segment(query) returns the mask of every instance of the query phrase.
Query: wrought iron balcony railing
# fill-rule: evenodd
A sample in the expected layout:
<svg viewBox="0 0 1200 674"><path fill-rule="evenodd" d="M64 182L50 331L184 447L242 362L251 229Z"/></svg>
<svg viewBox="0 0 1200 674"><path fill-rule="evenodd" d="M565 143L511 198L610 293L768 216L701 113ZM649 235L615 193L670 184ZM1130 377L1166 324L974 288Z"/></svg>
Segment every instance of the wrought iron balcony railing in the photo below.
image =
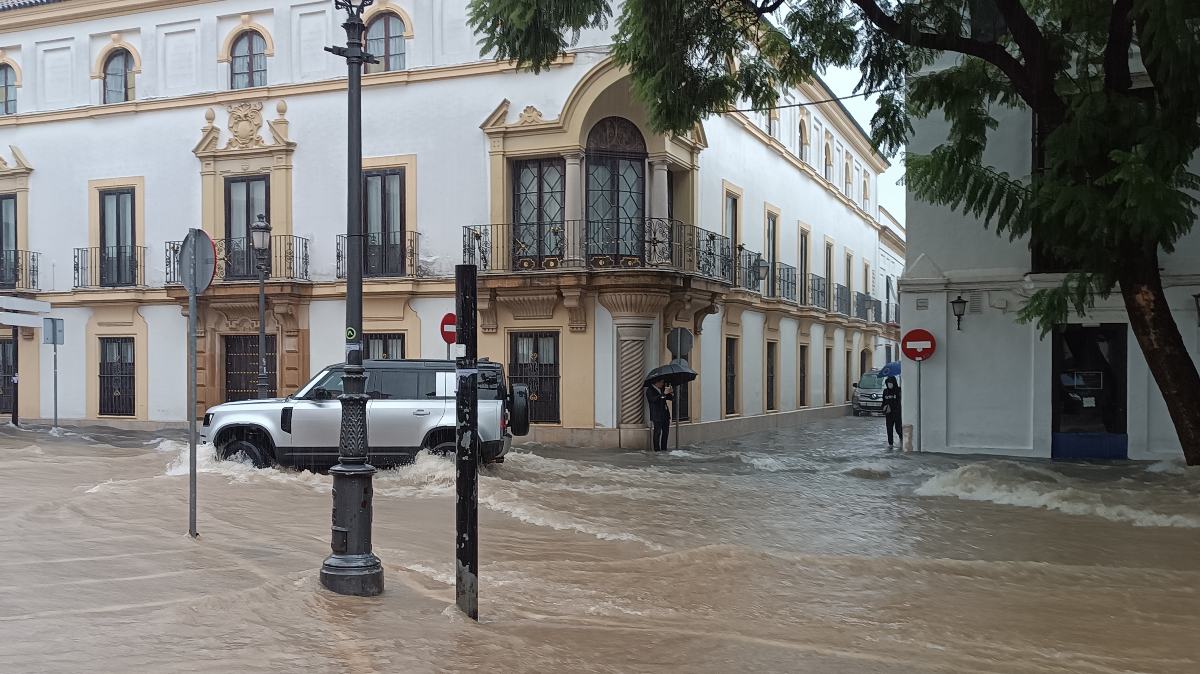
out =
<svg viewBox="0 0 1200 674"><path fill-rule="evenodd" d="M754 292L761 292L762 282L767 279L760 275L759 262L762 258L761 253L740 246L737 252L737 263L735 271L735 286L744 289ZM765 277L770 277L769 270Z"/></svg>
<svg viewBox="0 0 1200 674"><path fill-rule="evenodd" d="M851 311L851 296L849 288L841 284L836 284L834 297L835 303L833 310L837 313L849 316Z"/></svg>
<svg viewBox="0 0 1200 674"><path fill-rule="evenodd" d="M390 231L388 232L369 232L363 235L363 277L368 278L401 277L420 277L420 233L415 231ZM342 234L337 237L337 278L346 278L348 271L347 265L349 260L349 242L348 235Z"/></svg>
<svg viewBox="0 0 1200 674"><path fill-rule="evenodd" d="M899 311L899 304L888 302L885 307L886 313L884 319L887 324L897 324L900 322Z"/></svg>
<svg viewBox="0 0 1200 674"><path fill-rule="evenodd" d="M773 277L768 288L768 297L775 297L794 302L797 301L797 271L795 267L778 261L773 272Z"/></svg>
<svg viewBox="0 0 1200 674"><path fill-rule="evenodd" d="M309 280L309 239L290 235L272 235L270 247L266 255L268 279L281 280ZM246 238L218 239L214 241L217 256L215 278L224 281L239 281L258 280L258 258L250 239ZM182 284L179 274L179 257L182 246L182 241L166 242L165 251L166 284Z"/></svg>
<svg viewBox="0 0 1200 674"><path fill-rule="evenodd" d="M825 278L816 274L810 274L809 279L809 292L808 302L810 306L826 309L829 309L829 299L827 283Z"/></svg>
<svg viewBox="0 0 1200 674"><path fill-rule="evenodd" d="M854 316L863 321L871 321L872 299L867 293L856 292L854 295Z"/></svg>
<svg viewBox="0 0 1200 674"><path fill-rule="evenodd" d="M141 286L145 285L145 264L146 248L141 246L118 246L114 247L74 248L74 288L109 288Z"/></svg>
<svg viewBox="0 0 1200 674"><path fill-rule="evenodd" d="M877 299L871 299L871 321L878 323L882 323L884 322L882 310L883 303Z"/></svg>
<svg viewBox="0 0 1200 674"><path fill-rule="evenodd" d="M678 221L658 218L637 218L617 220L560 221L539 223L508 223L465 226L463 234L463 260L485 272L577 270L590 269L667 269L733 283L734 271L729 238Z"/></svg>
<svg viewBox="0 0 1200 674"><path fill-rule="evenodd" d="M9 249L0 251L0 291L7 290L35 291L40 290L39 283L39 269L40 253L22 250Z"/></svg>

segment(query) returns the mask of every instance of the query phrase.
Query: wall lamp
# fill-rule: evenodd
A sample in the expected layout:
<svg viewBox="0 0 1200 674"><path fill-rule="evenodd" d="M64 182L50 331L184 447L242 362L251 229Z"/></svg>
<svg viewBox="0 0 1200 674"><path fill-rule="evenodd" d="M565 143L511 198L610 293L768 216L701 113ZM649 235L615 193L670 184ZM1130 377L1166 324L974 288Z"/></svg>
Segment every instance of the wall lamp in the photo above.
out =
<svg viewBox="0 0 1200 674"><path fill-rule="evenodd" d="M957 329L961 331L961 325L962 319L966 312L967 302L960 294L958 297L950 302L953 313L957 320Z"/></svg>

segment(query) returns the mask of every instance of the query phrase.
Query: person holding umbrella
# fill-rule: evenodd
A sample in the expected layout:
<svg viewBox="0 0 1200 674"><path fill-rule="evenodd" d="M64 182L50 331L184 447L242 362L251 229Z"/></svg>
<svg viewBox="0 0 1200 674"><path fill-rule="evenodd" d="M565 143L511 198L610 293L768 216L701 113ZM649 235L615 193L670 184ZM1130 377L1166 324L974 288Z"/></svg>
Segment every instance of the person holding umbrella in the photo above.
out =
<svg viewBox="0 0 1200 674"><path fill-rule="evenodd" d="M665 379L660 378L649 382L645 389L646 400L649 408L649 414L652 427L652 447L654 451L666 451L668 447L668 439L671 420L667 402L674 399L671 387L665 384Z"/></svg>

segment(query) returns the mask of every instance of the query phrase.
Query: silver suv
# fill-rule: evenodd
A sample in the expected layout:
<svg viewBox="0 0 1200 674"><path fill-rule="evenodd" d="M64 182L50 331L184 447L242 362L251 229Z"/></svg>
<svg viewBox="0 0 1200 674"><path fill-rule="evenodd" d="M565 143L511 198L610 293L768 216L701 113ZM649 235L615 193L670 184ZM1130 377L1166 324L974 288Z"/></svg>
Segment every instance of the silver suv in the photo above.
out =
<svg viewBox="0 0 1200 674"><path fill-rule="evenodd" d="M326 367L294 395L279 399L237 401L221 404L206 411L200 440L212 442L220 458L226 459L243 454L259 468L277 464L301 468L321 469L337 464L341 416L341 406L337 398L342 392L343 364ZM454 361L444 360L409 360L401 361L366 361L368 438L371 465L384 466L409 463L420 450L451 454L455 449L456 381ZM483 463L502 462L514 436L528 433L528 390L521 384L508 388L500 365L482 359L479 363L479 431Z"/></svg>

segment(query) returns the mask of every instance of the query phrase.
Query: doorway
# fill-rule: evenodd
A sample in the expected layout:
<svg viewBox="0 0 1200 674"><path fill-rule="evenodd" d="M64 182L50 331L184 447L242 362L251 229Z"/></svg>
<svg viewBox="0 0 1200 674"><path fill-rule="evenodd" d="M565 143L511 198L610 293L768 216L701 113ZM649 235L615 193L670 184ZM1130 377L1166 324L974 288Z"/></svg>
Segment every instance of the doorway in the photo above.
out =
<svg viewBox="0 0 1200 674"><path fill-rule="evenodd" d="M1052 459L1126 459L1128 455L1127 412L1127 324L1103 324L1099 325L1069 325L1056 327L1053 336L1053 367Z"/></svg>
<svg viewBox="0 0 1200 674"><path fill-rule="evenodd" d="M258 398L258 335L226 335L224 339L225 353L225 402L231 402ZM276 394L276 342L275 335L267 334L266 339L266 355L269 393L273 398Z"/></svg>
<svg viewBox="0 0 1200 674"><path fill-rule="evenodd" d="M10 415L13 410L13 406L15 402L14 387L11 380L16 371L16 347L14 339L10 337L0 338L0 415Z"/></svg>

